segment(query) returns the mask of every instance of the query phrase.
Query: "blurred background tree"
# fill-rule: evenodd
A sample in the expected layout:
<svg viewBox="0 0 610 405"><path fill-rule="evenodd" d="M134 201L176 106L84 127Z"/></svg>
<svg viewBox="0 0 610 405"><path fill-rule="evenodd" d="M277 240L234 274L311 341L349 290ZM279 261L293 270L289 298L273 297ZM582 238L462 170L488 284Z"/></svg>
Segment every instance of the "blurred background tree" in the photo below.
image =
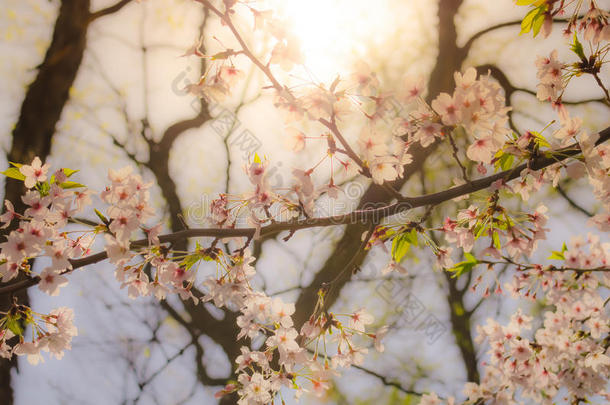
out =
<svg viewBox="0 0 610 405"><path fill-rule="evenodd" d="M235 43L216 19L191 0L104 1L100 0L6 1L0 16L3 58L1 66L4 162L30 162L35 155L62 167L81 168L81 176L92 189L102 189L108 167L136 166L144 178L155 183L153 198L168 231L202 224L209 202L219 193L247 191L242 168L255 153L269 158L277 187L289 187L291 167L301 167L319 156L325 145L297 155L286 148L283 120L272 107L273 97L259 90L263 76L246 63L239 67L247 74L231 97L215 100L195 97L184 90L212 66L211 58L180 57L197 38L205 38L197 49L211 56ZM389 256L381 249L361 250L361 237L367 225L353 224L340 227L301 231L284 244L285 234L269 235L253 244L261 282L266 292L296 303L295 324L302 325L314 308L319 288L334 279L326 299L336 313L361 305L374 310L378 324L392 324L384 355L369 356L364 365L341 376L326 399L305 399L314 403L416 403L420 393L430 390L446 395L459 394L464 381L478 381L482 351L473 342L474 326L489 317L503 318L520 304L499 296L483 302L480 294L466 295L478 273L459 279L433 269L433 258L416 251L410 252L407 276L380 276ZM80 336L62 361L51 360L39 367L0 361L0 402L8 404L55 403L109 403L140 404L214 403L213 394L230 379L239 348L234 313L172 299L131 301L118 286L107 264L71 275L73 287L52 300L32 288L29 298L40 309L63 303L76 308ZM564 43L560 28L544 41L531 42L531 36L517 36L523 12L508 0L489 2L478 0L289 1L276 3L301 41L307 62L286 77L294 83L331 82L336 75L368 67L376 73L384 89L398 89L406 75L424 77L427 101L454 89L454 72L472 66L499 81L513 110L510 124L516 132L544 128L555 116L550 108L540 107L535 95L535 56ZM460 174L450 142L437 142L425 149L412 147L413 161L393 186L409 196L435 191ZM597 209L591 196L578 193L584 182L567 180L543 195L553 214L564 213L551 225L560 231L549 236L548 248L559 245ZM585 127L593 131L609 126L608 105L591 77L583 77L563 99L571 111L585 118ZM317 204L329 214L391 201L392 196L383 188L354 177L345 181L347 193L335 203L322 199ZM458 200L427 215L423 210L410 213L412 219L438 224L446 214L470 203ZM4 198L17 202L23 191L10 181L5 183ZM252 32L245 37L253 44L265 43ZM175 243L174 250L188 250L187 241ZM312 124L307 134L322 135L321 129ZM2 295L0 305L5 309L13 298ZM357 134L361 122L354 122L350 132ZM221 403L234 403L236 398L228 396ZM245 28L252 23L238 15ZM348 265L360 271L342 272ZM464 169L474 174L475 166Z"/></svg>

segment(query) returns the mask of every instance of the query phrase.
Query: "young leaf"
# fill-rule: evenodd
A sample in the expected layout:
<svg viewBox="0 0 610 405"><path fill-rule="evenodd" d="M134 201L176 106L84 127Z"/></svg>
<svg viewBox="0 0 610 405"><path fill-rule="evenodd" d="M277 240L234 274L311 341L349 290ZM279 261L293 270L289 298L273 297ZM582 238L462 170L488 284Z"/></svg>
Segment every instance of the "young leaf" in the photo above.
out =
<svg viewBox="0 0 610 405"><path fill-rule="evenodd" d="M478 260L475 256L470 253L466 252L465 255L466 258L469 263L473 263L478 264Z"/></svg>
<svg viewBox="0 0 610 405"><path fill-rule="evenodd" d="M94 209L95 214L96 214L101 221L105 224L108 225L109 223L108 219L98 210L96 209Z"/></svg>
<svg viewBox="0 0 610 405"><path fill-rule="evenodd" d="M26 180L25 179L25 175L24 175L15 167L11 167L4 171L5 172L0 172L2 174L6 176L7 177L22 181Z"/></svg>
<svg viewBox="0 0 610 405"><path fill-rule="evenodd" d="M562 250L560 251L552 251L552 254L546 259L555 260L565 260L565 256L564 253L567 249L565 242L564 242L562 246Z"/></svg>
<svg viewBox="0 0 610 405"><path fill-rule="evenodd" d="M582 60L586 60L587 59L584 53L583 47L581 43L579 41L575 31L574 35L574 39L573 42L570 46L571 50Z"/></svg>
<svg viewBox="0 0 610 405"><path fill-rule="evenodd" d="M545 3L539 6L530 10L526 15L522 21L520 34L528 33L533 29L534 38L538 34L544 22L546 9L547 7Z"/></svg>
<svg viewBox="0 0 610 405"><path fill-rule="evenodd" d="M479 263L477 259L473 255L469 253L465 253L465 258L468 259L459 263L450 268L446 270L455 274L451 278L456 278L464 274L469 272Z"/></svg>
<svg viewBox="0 0 610 405"><path fill-rule="evenodd" d="M511 168L513 164L515 158L512 154L502 151L498 151L493 162L496 170L507 170Z"/></svg>
<svg viewBox="0 0 610 405"><path fill-rule="evenodd" d="M416 230L415 229L411 229L411 231L405 235L406 241L415 246L418 246L418 234Z"/></svg>
<svg viewBox="0 0 610 405"><path fill-rule="evenodd" d="M541 13L537 14L532 23L533 36L536 37L539 33L543 25L545 19L545 15L544 13Z"/></svg>
<svg viewBox="0 0 610 405"><path fill-rule="evenodd" d="M526 14L521 23L521 29L520 34L528 33L531 29L532 24L533 20L537 14L537 8L533 8L535 9L532 9Z"/></svg>
<svg viewBox="0 0 610 405"><path fill-rule="evenodd" d="M534 135L536 144L541 147L550 147L550 144L543 135L536 131L530 131L530 133Z"/></svg>
<svg viewBox="0 0 610 405"><path fill-rule="evenodd" d="M12 332L17 336L22 336L24 331L19 322L20 317L21 318L20 314L15 316L7 316L5 326Z"/></svg>
<svg viewBox="0 0 610 405"><path fill-rule="evenodd" d="M184 258L180 264L181 264L181 266L188 270L194 265L202 258L199 254L191 254Z"/></svg>
<svg viewBox="0 0 610 405"><path fill-rule="evenodd" d="M62 169L64 173L68 178L72 176L74 174L78 172L79 172L79 170L75 170L67 168L64 168Z"/></svg>
<svg viewBox="0 0 610 405"><path fill-rule="evenodd" d="M558 251L552 251L552 254L546 259L553 260L565 260L565 257L563 253Z"/></svg>
<svg viewBox="0 0 610 405"><path fill-rule="evenodd" d="M71 181L67 181L60 184L60 187L63 189L68 189L77 188L86 187L85 185L75 182Z"/></svg>
<svg viewBox="0 0 610 405"><path fill-rule="evenodd" d="M487 223L485 223L480 225L479 224L477 232L475 234L475 240L480 238L485 232L487 228Z"/></svg>
<svg viewBox="0 0 610 405"><path fill-rule="evenodd" d="M43 197L48 195L50 190L50 186L49 183L45 182L41 182L43 183L38 183L36 187L38 190L41 196Z"/></svg>
<svg viewBox="0 0 610 405"><path fill-rule="evenodd" d="M407 253L410 249L411 244L408 240L408 234L401 234L394 238L392 244L392 257L395 262L399 263Z"/></svg>
<svg viewBox="0 0 610 405"><path fill-rule="evenodd" d="M494 247L497 249L501 249L501 244L498 232L496 231L495 230L492 234L492 238Z"/></svg>

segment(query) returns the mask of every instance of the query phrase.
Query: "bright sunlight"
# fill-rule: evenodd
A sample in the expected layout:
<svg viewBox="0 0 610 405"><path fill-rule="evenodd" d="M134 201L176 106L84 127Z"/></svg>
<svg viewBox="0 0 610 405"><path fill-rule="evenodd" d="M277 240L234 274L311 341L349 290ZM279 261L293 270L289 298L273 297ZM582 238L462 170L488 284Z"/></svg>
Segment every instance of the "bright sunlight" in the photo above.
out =
<svg viewBox="0 0 610 405"><path fill-rule="evenodd" d="M410 6L390 0L381 0L375 3L365 0L273 0L269 1L288 19L292 32L296 34L300 40L307 67L317 80L331 80L336 73L348 67L356 59L363 58L368 48L382 43L387 45L388 39L394 32L396 26L393 22L399 16L401 21L408 21L411 11Z"/></svg>

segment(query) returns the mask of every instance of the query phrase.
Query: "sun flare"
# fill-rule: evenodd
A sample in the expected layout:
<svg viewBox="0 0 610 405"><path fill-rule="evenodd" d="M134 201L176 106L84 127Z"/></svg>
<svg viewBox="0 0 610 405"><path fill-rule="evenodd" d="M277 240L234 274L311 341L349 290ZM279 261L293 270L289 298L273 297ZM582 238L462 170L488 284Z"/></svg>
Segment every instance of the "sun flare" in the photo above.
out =
<svg viewBox="0 0 610 405"><path fill-rule="evenodd" d="M392 0L381 0L375 3L365 0L272 0L274 6L289 24L289 29L299 38L307 69L319 80L330 80L340 71L344 70L357 59L364 57L368 48L382 41L387 40L395 28L396 11L392 6ZM402 18L407 17L401 7Z"/></svg>

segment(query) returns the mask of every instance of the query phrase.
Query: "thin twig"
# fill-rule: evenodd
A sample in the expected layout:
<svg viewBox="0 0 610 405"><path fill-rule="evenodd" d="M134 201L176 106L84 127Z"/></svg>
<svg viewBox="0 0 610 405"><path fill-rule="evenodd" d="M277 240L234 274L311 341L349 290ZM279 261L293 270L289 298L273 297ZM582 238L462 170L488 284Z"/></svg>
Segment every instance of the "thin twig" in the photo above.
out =
<svg viewBox="0 0 610 405"><path fill-rule="evenodd" d="M589 217L593 217L595 215L574 201L561 186L561 185L558 184L556 188L558 192L570 205L571 206L584 214Z"/></svg>

